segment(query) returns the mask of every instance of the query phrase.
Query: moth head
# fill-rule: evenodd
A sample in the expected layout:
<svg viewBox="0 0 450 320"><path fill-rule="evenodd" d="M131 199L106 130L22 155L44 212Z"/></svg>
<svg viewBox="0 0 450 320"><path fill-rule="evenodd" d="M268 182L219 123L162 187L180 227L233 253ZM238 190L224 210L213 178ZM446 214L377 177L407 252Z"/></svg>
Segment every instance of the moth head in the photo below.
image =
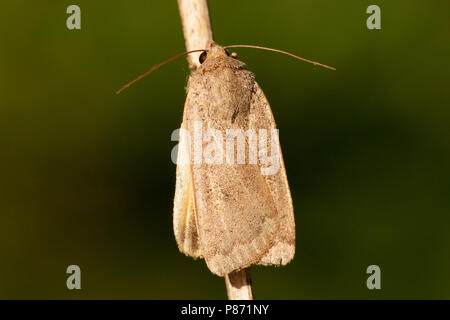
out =
<svg viewBox="0 0 450 320"><path fill-rule="evenodd" d="M224 48L218 45L213 41L209 40L206 45L205 51L204 51L200 54L199 59L200 64L202 64L206 61L210 59L213 59L223 57L230 57L236 58L238 54L232 53L230 56L230 53Z"/></svg>

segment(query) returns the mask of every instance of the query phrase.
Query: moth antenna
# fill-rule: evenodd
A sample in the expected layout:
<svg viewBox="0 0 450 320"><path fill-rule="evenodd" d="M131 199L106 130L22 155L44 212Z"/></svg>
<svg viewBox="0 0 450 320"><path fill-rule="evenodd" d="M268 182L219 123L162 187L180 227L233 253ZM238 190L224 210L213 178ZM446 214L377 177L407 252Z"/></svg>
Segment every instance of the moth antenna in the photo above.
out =
<svg viewBox="0 0 450 320"><path fill-rule="evenodd" d="M207 51L204 49L198 49L190 51L189 51L178 54L156 65L149 70L139 76L130 82L121 87L117 92L116 90L116 94L120 94L122 91L141 79L148 75L160 67L164 65L173 60L191 53L203 51Z"/></svg>
<svg viewBox="0 0 450 320"><path fill-rule="evenodd" d="M223 47L226 49L231 48L251 48L269 51L280 53L287 55L302 61L326 68L332 70L336 70L336 68L325 65L318 62L313 61L303 58L297 56L291 53L281 50L270 48L257 46L251 45L229 45L231 46L227 46Z"/></svg>

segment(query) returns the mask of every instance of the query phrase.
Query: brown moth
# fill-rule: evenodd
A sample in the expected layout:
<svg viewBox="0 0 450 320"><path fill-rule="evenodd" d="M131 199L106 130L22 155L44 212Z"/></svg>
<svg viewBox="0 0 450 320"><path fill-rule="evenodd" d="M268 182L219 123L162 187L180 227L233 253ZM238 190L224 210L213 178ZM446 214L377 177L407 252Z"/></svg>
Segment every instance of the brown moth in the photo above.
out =
<svg viewBox="0 0 450 320"><path fill-rule="evenodd" d="M235 54L229 55L226 48L244 47L260 49L282 53L303 61L334 70L334 68L275 49L246 45L220 46L209 40L205 49L198 49L179 54L155 66L118 90L118 93L168 62L190 53L200 52L200 66L192 72L188 80L187 93L178 148L176 176L176 187L173 214L174 233L180 251L194 258L204 258L209 269L216 275L222 276L254 264L265 265L285 265L292 260L295 252L295 225L292 201L278 138L275 121L269 104L262 90L256 82L253 74L245 68L245 64L237 59ZM237 132L244 134L243 139L249 142L247 149L234 148L234 136ZM268 148L276 171L268 170ZM223 140L233 141L231 150L228 145L223 153ZM267 144L267 132L272 132L271 149ZM205 139L202 132L209 132ZM256 132L266 133L257 137ZM209 154L204 160L204 151Z"/></svg>
<svg viewBox="0 0 450 320"><path fill-rule="evenodd" d="M196 162L194 144L184 141L185 136L181 135L179 142L173 217L174 234L180 251L195 258L204 258L210 270L216 275L223 276L235 270L245 268L253 264L272 265L284 265L292 260L295 250L295 226L292 200L279 144L276 154L280 169L274 174L262 175L261 170L262 164L254 163L216 164L200 163ZM203 130L213 129L222 132L231 129L247 131L265 129L269 132L276 127L269 103L262 90L256 82L253 74L244 67L244 63L230 56L224 48L210 41L200 57L201 65L189 76L183 119L181 127L193 137L196 123L200 123ZM203 147L207 147L207 142L202 141Z"/></svg>

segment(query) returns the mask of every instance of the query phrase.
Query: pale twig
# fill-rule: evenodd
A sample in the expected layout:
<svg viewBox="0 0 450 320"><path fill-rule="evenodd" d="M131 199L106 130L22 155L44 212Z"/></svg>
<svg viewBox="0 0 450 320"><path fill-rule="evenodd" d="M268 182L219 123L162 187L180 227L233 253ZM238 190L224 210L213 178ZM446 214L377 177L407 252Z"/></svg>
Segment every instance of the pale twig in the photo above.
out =
<svg viewBox="0 0 450 320"><path fill-rule="evenodd" d="M233 272L225 276L226 285L229 299L232 300L253 300L252 283L251 284L250 269L246 268L241 270Z"/></svg>
<svg viewBox="0 0 450 320"><path fill-rule="evenodd" d="M207 3L207 0L178 0L178 4L182 22L185 41L187 51L195 50L204 48L208 40L213 40L212 32ZM229 300L253 300L253 295L249 268L235 271L225 276L226 286ZM195 70L200 65L199 60L199 53L194 53L187 56L189 64L191 70Z"/></svg>
<svg viewBox="0 0 450 320"><path fill-rule="evenodd" d="M195 50L204 48L208 40L213 40L212 30L211 27L208 8L206 0L178 0L178 4L182 22L185 41L187 51ZM191 70L196 68L200 65L199 60L199 53L192 54L187 57Z"/></svg>

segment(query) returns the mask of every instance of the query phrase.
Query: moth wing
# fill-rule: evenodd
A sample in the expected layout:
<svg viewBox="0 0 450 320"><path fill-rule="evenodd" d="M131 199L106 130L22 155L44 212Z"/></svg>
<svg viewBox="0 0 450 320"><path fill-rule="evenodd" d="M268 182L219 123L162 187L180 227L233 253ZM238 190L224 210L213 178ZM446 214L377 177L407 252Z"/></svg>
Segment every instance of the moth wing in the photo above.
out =
<svg viewBox="0 0 450 320"><path fill-rule="evenodd" d="M189 162L189 140L182 130L181 131L178 148L176 178L176 185L173 214L173 224L175 237L180 251L185 254L194 258L202 257L202 252L198 235L197 226L197 217L195 207L195 205L191 169Z"/></svg>
<svg viewBox="0 0 450 320"><path fill-rule="evenodd" d="M210 270L219 276L223 276L235 270L245 268L253 264L257 264L273 245L278 228L277 213L264 179L260 174L258 165L235 165L227 166L203 165L193 165L193 179L195 191L195 198L198 216L198 228L201 244L206 262Z"/></svg>
<svg viewBox="0 0 450 320"><path fill-rule="evenodd" d="M266 265L285 265L292 260L295 252L295 224L292 200L281 150L280 144L278 142L279 166L278 171L274 174L263 175L264 178L277 210L279 221L279 228L272 246L259 262L259 264ZM275 121L268 101L259 85L255 81L251 104L251 111L249 115L251 127L258 128L276 129Z"/></svg>
<svg viewBox="0 0 450 320"><path fill-rule="evenodd" d="M205 163L197 164L193 160L195 156L191 156L192 177L199 236L204 257L211 272L221 276L258 263L273 245L278 228L277 210L271 197L269 189L258 164L209 164ZM223 132L227 129L248 130L248 115L252 94L254 79L252 74L245 70L234 70L230 68L217 68L211 70L207 76L197 75L190 78L188 94L185 106L184 121L189 132L195 137L196 125L201 126L202 132L213 129ZM201 139L202 146L205 151L209 144ZM192 155L196 153L194 140L192 151Z"/></svg>

